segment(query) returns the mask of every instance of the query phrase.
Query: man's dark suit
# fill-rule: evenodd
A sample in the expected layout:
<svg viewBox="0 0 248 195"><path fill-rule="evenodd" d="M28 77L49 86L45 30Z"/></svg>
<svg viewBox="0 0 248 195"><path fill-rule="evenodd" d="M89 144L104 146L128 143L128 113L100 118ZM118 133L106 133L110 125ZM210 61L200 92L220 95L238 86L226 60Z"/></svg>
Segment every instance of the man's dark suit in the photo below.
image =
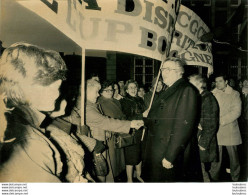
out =
<svg viewBox="0 0 248 195"><path fill-rule="evenodd" d="M146 124L148 127L144 157L144 164L142 174L142 178L147 182L163 182L186 181L202 181L201 168L199 156L199 151L197 141L196 127L198 111L198 98L197 91L188 83L183 79L179 79L170 87L154 102L147 118ZM162 161L163 157L175 166L171 169L167 169L162 166Z"/></svg>

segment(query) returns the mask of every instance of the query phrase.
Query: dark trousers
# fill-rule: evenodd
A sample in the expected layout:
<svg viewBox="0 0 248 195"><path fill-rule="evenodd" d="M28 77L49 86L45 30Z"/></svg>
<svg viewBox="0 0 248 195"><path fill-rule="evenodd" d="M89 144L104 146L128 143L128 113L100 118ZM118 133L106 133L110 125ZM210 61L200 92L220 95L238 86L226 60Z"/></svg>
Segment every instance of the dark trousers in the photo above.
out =
<svg viewBox="0 0 248 195"><path fill-rule="evenodd" d="M230 165L231 175L232 181L238 181L240 174L240 165L238 153L237 148L237 146L219 146L219 161L217 162L212 162L211 164L211 168L209 172L211 176L212 179L218 181L220 176L220 172L223 158L223 147L226 147L230 161Z"/></svg>

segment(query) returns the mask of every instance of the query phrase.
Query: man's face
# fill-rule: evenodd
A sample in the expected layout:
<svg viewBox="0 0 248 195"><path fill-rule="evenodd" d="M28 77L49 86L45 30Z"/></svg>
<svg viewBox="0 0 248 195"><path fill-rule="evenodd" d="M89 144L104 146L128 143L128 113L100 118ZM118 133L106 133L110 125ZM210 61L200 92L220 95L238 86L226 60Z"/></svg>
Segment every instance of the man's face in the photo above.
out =
<svg viewBox="0 0 248 195"><path fill-rule="evenodd" d="M91 102L92 103L96 103L97 99L99 95L99 93L98 93L100 89L96 86L94 87L88 88L87 91L87 100Z"/></svg>
<svg viewBox="0 0 248 195"><path fill-rule="evenodd" d="M193 78L192 78L188 81L195 86L199 91L201 91L203 86L203 79L197 80Z"/></svg>
<svg viewBox="0 0 248 195"><path fill-rule="evenodd" d="M135 97L136 97L138 91L137 87L135 83L130 83L129 82L128 87L126 91L130 96Z"/></svg>
<svg viewBox="0 0 248 195"><path fill-rule="evenodd" d="M55 102L59 96L60 94L59 88L60 88L62 81L63 80L58 80L47 86L43 86L38 84L28 85L28 84L23 86L22 89L22 90L24 94L27 99L28 103L34 108L40 111L53 111L55 108Z"/></svg>
<svg viewBox="0 0 248 195"><path fill-rule="evenodd" d="M215 78L216 88L220 90L224 90L227 86L227 80L226 82L222 76L221 77L217 77Z"/></svg>
<svg viewBox="0 0 248 195"><path fill-rule="evenodd" d="M177 80L181 77L181 73L177 64L175 63L177 62L171 61L167 61L162 65L162 69L161 67L163 81L165 84L170 86L173 82Z"/></svg>
<svg viewBox="0 0 248 195"><path fill-rule="evenodd" d="M120 87L124 87L124 81L119 81L118 83Z"/></svg>
<svg viewBox="0 0 248 195"><path fill-rule="evenodd" d="M107 87L102 91L101 95L106 98L109 99L111 99L113 96L114 91L112 85L111 85Z"/></svg>
<svg viewBox="0 0 248 195"><path fill-rule="evenodd" d="M163 85L162 81L158 81L157 87L156 88L156 92L160 92L162 90L163 86Z"/></svg>
<svg viewBox="0 0 248 195"><path fill-rule="evenodd" d="M139 88L138 92L138 96L143 98L145 94L145 92L144 88Z"/></svg>

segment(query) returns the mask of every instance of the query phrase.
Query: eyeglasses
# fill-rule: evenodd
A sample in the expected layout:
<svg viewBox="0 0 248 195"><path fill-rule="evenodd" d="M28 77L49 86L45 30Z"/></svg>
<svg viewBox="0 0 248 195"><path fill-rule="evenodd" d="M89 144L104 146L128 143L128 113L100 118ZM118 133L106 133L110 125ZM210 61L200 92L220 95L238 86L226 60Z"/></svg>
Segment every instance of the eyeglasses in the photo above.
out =
<svg viewBox="0 0 248 195"><path fill-rule="evenodd" d="M160 71L166 71L177 70L179 69L172 69L167 67L165 68L160 68Z"/></svg>
<svg viewBox="0 0 248 195"><path fill-rule="evenodd" d="M137 87L128 87L128 89L137 89Z"/></svg>
<svg viewBox="0 0 248 195"><path fill-rule="evenodd" d="M112 93L114 91L110 89L106 89L108 90L102 90L108 93Z"/></svg>

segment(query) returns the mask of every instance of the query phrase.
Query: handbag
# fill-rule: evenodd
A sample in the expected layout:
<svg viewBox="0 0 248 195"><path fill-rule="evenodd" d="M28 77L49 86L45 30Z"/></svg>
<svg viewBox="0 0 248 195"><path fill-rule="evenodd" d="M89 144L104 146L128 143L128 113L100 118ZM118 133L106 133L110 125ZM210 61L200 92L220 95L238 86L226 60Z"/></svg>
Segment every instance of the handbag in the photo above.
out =
<svg viewBox="0 0 248 195"><path fill-rule="evenodd" d="M106 176L108 173L109 172L107 162L102 153L96 153L94 150L92 153L93 168L93 172L94 172L96 176ZM91 131L89 131L90 137L93 138L92 133L91 135Z"/></svg>
<svg viewBox="0 0 248 195"><path fill-rule="evenodd" d="M115 148L122 148L133 145L136 143L135 138L133 134L117 133L116 133L114 137L114 144Z"/></svg>
<svg viewBox="0 0 248 195"><path fill-rule="evenodd" d="M93 152L93 159L94 171L96 176L105 176L107 175L109 170L108 169L107 163L106 160L102 154L103 153L99 153Z"/></svg>

